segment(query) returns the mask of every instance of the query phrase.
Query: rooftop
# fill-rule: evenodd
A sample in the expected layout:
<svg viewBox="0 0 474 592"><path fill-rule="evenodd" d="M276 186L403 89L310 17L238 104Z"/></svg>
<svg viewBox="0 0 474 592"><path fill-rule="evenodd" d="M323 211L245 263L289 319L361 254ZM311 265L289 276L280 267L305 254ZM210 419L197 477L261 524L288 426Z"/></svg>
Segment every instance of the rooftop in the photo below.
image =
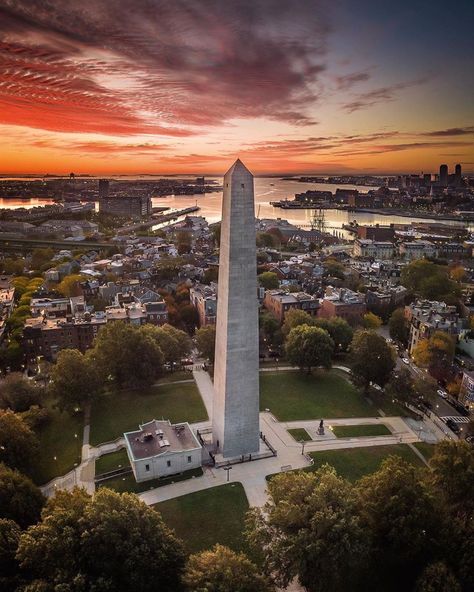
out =
<svg viewBox="0 0 474 592"><path fill-rule="evenodd" d="M178 424L171 424L169 420L153 420L140 426L138 431L124 433L128 448L132 455L134 460L138 460L160 455L169 452L177 452L195 449L201 447L198 441L187 422Z"/></svg>

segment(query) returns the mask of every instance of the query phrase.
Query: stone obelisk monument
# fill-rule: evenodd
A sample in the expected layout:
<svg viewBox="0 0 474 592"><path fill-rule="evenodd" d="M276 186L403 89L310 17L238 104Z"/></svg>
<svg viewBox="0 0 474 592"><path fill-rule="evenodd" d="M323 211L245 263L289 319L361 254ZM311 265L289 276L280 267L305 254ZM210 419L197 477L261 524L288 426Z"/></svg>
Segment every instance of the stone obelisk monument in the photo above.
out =
<svg viewBox="0 0 474 592"><path fill-rule="evenodd" d="M219 269L214 384L213 427L213 441L216 452L226 458L232 458L257 452L259 448L259 367L258 312L256 264L256 240L254 202L254 177L238 159L224 177Z"/></svg>

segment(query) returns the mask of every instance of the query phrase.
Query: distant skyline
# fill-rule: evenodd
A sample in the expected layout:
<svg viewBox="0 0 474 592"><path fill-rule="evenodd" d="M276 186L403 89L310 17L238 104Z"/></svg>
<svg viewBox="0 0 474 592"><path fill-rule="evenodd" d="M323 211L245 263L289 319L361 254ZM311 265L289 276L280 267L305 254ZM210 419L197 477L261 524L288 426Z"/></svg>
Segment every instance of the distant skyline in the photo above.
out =
<svg viewBox="0 0 474 592"><path fill-rule="evenodd" d="M383 174L437 172L441 163L462 165L464 173L474 172L474 3L465 0L450 4L441 1L311 0L154 0L114 1L80 0L0 0L0 174L138 174L222 174L239 155L254 174Z"/></svg>

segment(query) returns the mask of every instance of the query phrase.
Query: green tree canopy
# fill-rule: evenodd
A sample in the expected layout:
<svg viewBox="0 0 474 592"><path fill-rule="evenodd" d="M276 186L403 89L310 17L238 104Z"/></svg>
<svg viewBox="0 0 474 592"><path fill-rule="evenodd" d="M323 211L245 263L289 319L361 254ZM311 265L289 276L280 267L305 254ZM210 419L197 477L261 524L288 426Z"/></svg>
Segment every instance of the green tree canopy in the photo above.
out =
<svg viewBox="0 0 474 592"><path fill-rule="evenodd" d="M314 318L310 314L305 311L297 309L290 309L285 313L284 317L284 321L282 326L282 330L284 335L288 335L292 329L300 325L314 325Z"/></svg>
<svg viewBox="0 0 474 592"><path fill-rule="evenodd" d="M389 398L405 403L415 404L417 399L414 389L414 381L411 372L405 367L401 367L401 368L394 370L389 380L385 386L385 393Z"/></svg>
<svg viewBox="0 0 474 592"><path fill-rule="evenodd" d="M191 556L188 561L183 579L186 589L190 592L269 592L274 589L265 577L260 574L258 568L242 553L236 553L228 548L218 544L213 548Z"/></svg>
<svg viewBox="0 0 474 592"><path fill-rule="evenodd" d="M428 368L429 372L438 378L445 376L449 371L454 357L455 349L455 343L453 337L448 334L441 331L435 331L429 338L420 340L413 351L413 357L417 365L424 368Z"/></svg>
<svg viewBox="0 0 474 592"><path fill-rule="evenodd" d="M421 479L416 467L396 456L391 456L383 461L378 471L362 478L357 484L356 490L359 500L359 511L366 529L371 533L372 557L378 564L377 571L381 574L385 573L389 580L406 582L400 589L410 589L407 583L413 580L420 568L436 547L440 524L434 508L432 496Z"/></svg>
<svg viewBox="0 0 474 592"><path fill-rule="evenodd" d="M359 330L354 335L350 348L350 355L352 371L355 378L359 382L367 389L371 382L384 386L388 379L395 365L394 353L383 337L375 332L370 330Z"/></svg>
<svg viewBox="0 0 474 592"><path fill-rule="evenodd" d="M18 471L11 469L4 464L0 464L0 518L12 520L23 528L35 523L39 520L41 511L45 500L40 490L29 478Z"/></svg>
<svg viewBox="0 0 474 592"><path fill-rule="evenodd" d="M363 315L363 324L366 329L376 330L377 329L381 327L383 322L381 318L378 316L371 312L367 312L367 313Z"/></svg>
<svg viewBox="0 0 474 592"><path fill-rule="evenodd" d="M95 363L104 372L105 376L120 386L136 387L153 384L161 375L163 370L163 355L161 349L148 332L129 324L117 321L108 324L98 333L92 355Z"/></svg>
<svg viewBox="0 0 474 592"><path fill-rule="evenodd" d="M20 415L17 414L10 410L4 411L0 410L0 462L4 462L7 466L27 472L33 464L38 453L38 448L39 444L36 436Z"/></svg>
<svg viewBox="0 0 474 592"><path fill-rule="evenodd" d="M404 308L398 308L391 315L388 323L390 336L393 340L398 341L406 345L408 340L409 332L409 326L404 314Z"/></svg>
<svg viewBox="0 0 474 592"><path fill-rule="evenodd" d="M416 584L415 592L461 592L461 587L457 579L444 562L436 562L426 567Z"/></svg>
<svg viewBox="0 0 474 592"><path fill-rule="evenodd" d="M402 269L400 281L408 290L417 295L430 300L450 300L459 297L461 293L459 285L455 282L449 279L448 269L425 259L419 259L411 262Z"/></svg>
<svg viewBox="0 0 474 592"><path fill-rule="evenodd" d="M184 563L184 553L181 543L164 523L160 514L131 494L118 494L106 488L99 489L92 499L85 491L76 489L71 492L61 491L45 505L41 522L31 527L21 535L17 556L22 569L34 579L49 586L48 590L72 590L87 590L126 592L131 590L148 592L153 581L162 592L173 592L181 590L180 581Z"/></svg>
<svg viewBox="0 0 474 592"><path fill-rule="evenodd" d="M334 342L336 351L343 352L347 350L352 340L354 332L352 328L345 319L337 316L329 318L311 318L311 324L314 326L319 327L327 331Z"/></svg>
<svg viewBox="0 0 474 592"><path fill-rule="evenodd" d="M80 283L85 280L85 276L78 274L72 274L67 276L58 284L56 288L59 293L68 298L74 296L80 295L81 293Z"/></svg>
<svg viewBox="0 0 474 592"><path fill-rule="evenodd" d="M434 454L430 461L430 482L439 497L440 495L450 509L450 513L463 516L472 521L474 517L474 450L473 446L464 441L453 441L443 440L437 444Z"/></svg>
<svg viewBox="0 0 474 592"><path fill-rule="evenodd" d="M344 590L348 581L354 583L359 565L364 563L367 549L365 536L355 509L356 500L351 485L337 474L333 468L326 465L312 473L300 472L279 474L270 480L268 487L270 498L263 507L251 510L248 515L247 526L248 538L257 555L262 555L263 571L274 578L279 586L286 587L296 576L309 592L324 592Z"/></svg>
<svg viewBox="0 0 474 592"><path fill-rule="evenodd" d="M40 403L42 398L42 389L38 387L35 383L29 380L21 373L10 373L4 380L0 381L0 408L9 408L16 412L22 412L28 410L32 405L36 405Z"/></svg>
<svg viewBox="0 0 474 592"><path fill-rule="evenodd" d="M13 592L19 589L21 580L18 573L19 569L15 557L21 533L21 529L13 520L3 519L0 518L0 589L4 592Z"/></svg>
<svg viewBox="0 0 474 592"><path fill-rule="evenodd" d="M64 349L59 352L56 364L52 367L51 375L50 392L57 402L60 409L68 411L70 413L79 408L83 408L84 404L92 402L97 396L103 388L105 378L89 351L85 355L76 349Z"/></svg>
<svg viewBox="0 0 474 592"><path fill-rule="evenodd" d="M212 325L202 327L196 331L196 343L199 354L202 357L209 360L212 364L214 363L215 351L216 327Z"/></svg>
<svg viewBox="0 0 474 592"><path fill-rule="evenodd" d="M331 364L331 359L334 349L334 343L327 331L317 327L312 327L308 325L299 325L291 330L287 338L285 346L286 357L290 363L297 366L301 369L306 368L309 373L313 367L323 366L325 368L330 368Z"/></svg>
<svg viewBox="0 0 474 592"><path fill-rule="evenodd" d="M278 277L276 273L270 271L266 271L258 275L258 280L261 286L267 290L278 289L279 285Z"/></svg>

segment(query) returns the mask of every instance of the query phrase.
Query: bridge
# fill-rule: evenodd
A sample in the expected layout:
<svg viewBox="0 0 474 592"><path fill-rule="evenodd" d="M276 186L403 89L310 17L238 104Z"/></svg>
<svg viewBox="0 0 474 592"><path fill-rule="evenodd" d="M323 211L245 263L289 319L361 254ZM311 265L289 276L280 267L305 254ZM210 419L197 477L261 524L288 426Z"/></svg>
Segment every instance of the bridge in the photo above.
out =
<svg viewBox="0 0 474 592"><path fill-rule="evenodd" d="M74 249L81 248L94 250L109 249L114 249L118 251L119 247L113 243L106 242L84 241L74 241L45 239L13 238L0 238L0 249L7 251L17 251L38 248L45 248L49 247L55 249Z"/></svg>

